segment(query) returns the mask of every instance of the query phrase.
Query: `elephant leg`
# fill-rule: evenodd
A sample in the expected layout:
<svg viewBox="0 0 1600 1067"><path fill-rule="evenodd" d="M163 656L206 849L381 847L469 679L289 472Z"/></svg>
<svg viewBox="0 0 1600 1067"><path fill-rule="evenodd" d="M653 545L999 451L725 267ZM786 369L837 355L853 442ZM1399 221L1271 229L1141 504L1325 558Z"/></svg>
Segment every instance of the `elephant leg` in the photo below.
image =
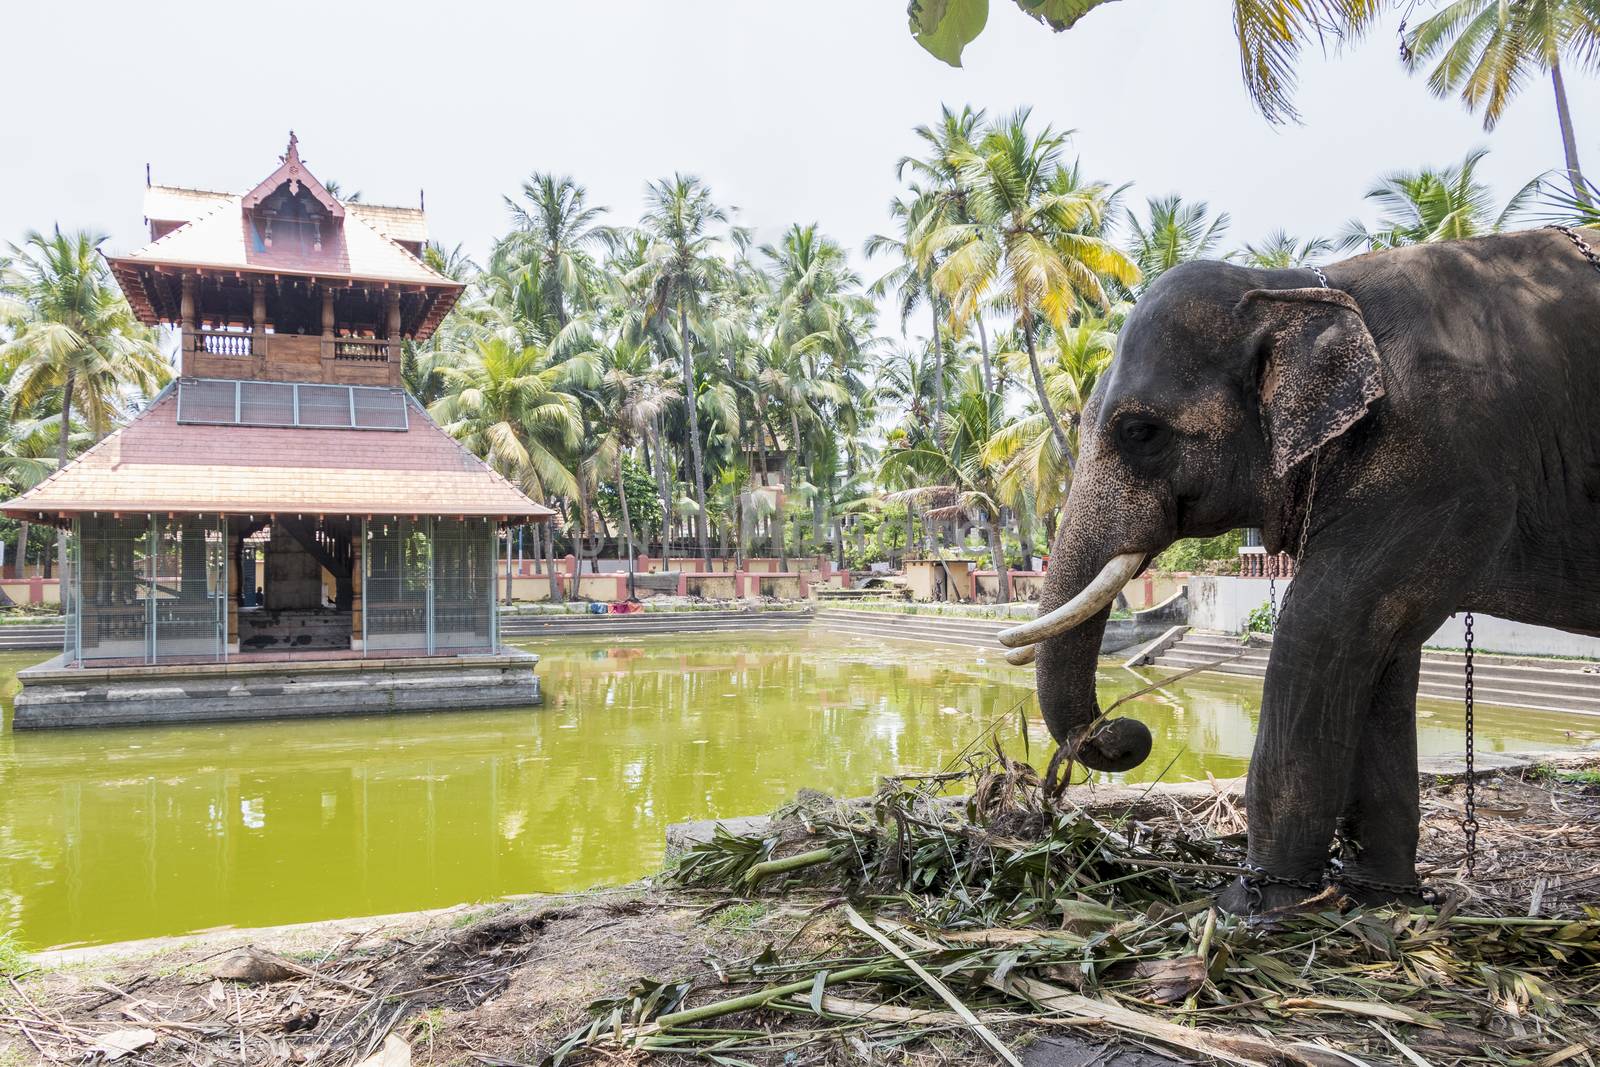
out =
<svg viewBox="0 0 1600 1067"><path fill-rule="evenodd" d="M1416 696L1420 666L1420 649L1403 652L1390 661L1378 682L1361 734L1338 831L1343 869L1342 886L1364 901L1376 901L1401 896L1401 889L1389 890L1383 886L1406 887L1414 885L1420 814L1417 773Z"/></svg>
<svg viewBox="0 0 1600 1067"><path fill-rule="evenodd" d="M1274 640L1246 793L1249 828L1248 863L1261 874L1237 881L1219 900L1231 911L1268 909L1293 903L1318 891L1341 818L1355 810L1364 840L1376 849L1372 863L1397 872L1414 848L1416 819L1415 740L1408 727L1422 640L1441 623L1461 594L1465 580L1415 563L1427 538L1390 526L1384 538L1351 539L1308 554L1289 597Z"/></svg>

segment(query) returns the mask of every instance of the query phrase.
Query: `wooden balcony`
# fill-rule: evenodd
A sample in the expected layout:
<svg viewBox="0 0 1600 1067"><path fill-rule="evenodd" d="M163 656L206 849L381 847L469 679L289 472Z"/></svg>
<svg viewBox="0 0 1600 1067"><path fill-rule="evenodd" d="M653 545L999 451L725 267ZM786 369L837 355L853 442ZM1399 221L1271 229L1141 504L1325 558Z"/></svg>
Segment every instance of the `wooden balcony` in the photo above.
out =
<svg viewBox="0 0 1600 1067"><path fill-rule="evenodd" d="M253 356L253 334L244 332L197 329L194 332L194 345L196 350L212 356L241 357Z"/></svg>
<svg viewBox="0 0 1600 1067"><path fill-rule="evenodd" d="M194 328L183 332L181 374L191 377L365 385L398 387L401 383L399 346L382 339L339 337L326 340L319 335L259 333Z"/></svg>
<svg viewBox="0 0 1600 1067"><path fill-rule="evenodd" d="M334 359L340 361L348 361L366 363L380 363L387 362L389 358L389 344L387 340L379 339L347 338L336 338L333 343Z"/></svg>

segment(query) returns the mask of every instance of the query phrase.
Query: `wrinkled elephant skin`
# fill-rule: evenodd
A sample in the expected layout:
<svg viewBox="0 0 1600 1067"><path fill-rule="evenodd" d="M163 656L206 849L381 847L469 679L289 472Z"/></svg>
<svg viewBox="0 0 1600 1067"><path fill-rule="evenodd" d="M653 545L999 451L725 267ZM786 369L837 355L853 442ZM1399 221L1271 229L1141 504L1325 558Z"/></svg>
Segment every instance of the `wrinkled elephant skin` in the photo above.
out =
<svg viewBox="0 0 1600 1067"><path fill-rule="evenodd" d="M1311 270L1255 270L1213 261L1179 266L1154 283L1126 321L1115 359L1084 410L1079 460L1050 564L1041 613L1066 605L1122 553L1152 558L1176 540L1260 526L1268 551L1294 550L1309 512L1305 553L1275 636L1249 778L1249 860L1269 875L1256 902L1235 886L1223 904L1276 906L1303 894L1288 883L1320 880L1337 839L1348 882L1414 883L1418 820L1415 702L1422 642L1455 612L1468 610L1600 636L1600 274L1561 233L1541 230L1369 254L1326 268L1326 289ZM1132 720L1100 722L1093 675L1108 609L1037 644L1038 699L1053 735L1093 769L1126 770L1150 752L1149 732Z"/></svg>

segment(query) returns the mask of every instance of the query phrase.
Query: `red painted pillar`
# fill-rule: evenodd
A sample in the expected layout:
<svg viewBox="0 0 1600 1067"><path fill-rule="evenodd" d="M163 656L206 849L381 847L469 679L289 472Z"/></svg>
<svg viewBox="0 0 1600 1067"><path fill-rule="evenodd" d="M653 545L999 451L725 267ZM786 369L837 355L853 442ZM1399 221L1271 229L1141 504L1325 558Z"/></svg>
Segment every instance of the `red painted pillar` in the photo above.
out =
<svg viewBox="0 0 1600 1067"><path fill-rule="evenodd" d="M677 595L683 597L688 595L687 571L680 569L678 573L678 580Z"/></svg>
<svg viewBox="0 0 1600 1067"><path fill-rule="evenodd" d="M40 577L29 578L29 601L30 605L38 605L43 603L44 599L43 593L44 579Z"/></svg>

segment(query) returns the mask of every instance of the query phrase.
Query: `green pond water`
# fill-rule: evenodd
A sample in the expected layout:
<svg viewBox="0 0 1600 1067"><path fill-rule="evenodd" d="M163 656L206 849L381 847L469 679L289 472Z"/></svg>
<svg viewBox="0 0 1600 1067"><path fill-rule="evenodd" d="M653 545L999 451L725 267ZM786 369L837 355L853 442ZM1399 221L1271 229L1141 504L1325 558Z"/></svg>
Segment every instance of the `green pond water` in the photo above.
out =
<svg viewBox="0 0 1600 1067"><path fill-rule="evenodd" d="M0 928L36 948L424 909L527 893L568 891L634 879L659 867L668 823L769 811L806 786L842 795L867 794L881 774L942 769L991 725L1011 751L1022 754L1025 728L1035 759L1048 750L1029 687L1031 673L960 650L839 635L815 625L804 631L631 639L569 639L538 645L546 704L541 708L233 724L0 734ZM1230 776L1244 772L1259 704L1258 685L1193 677L1124 707L1153 727L1156 754L1128 778ZM1587 742L1600 724L1578 717L1480 709L1478 735L1483 750L1559 747ZM1460 708L1425 703L1419 728L1424 753L1458 751ZM1102 700L1143 684L1108 661L1101 670ZM0 656L8 712L17 670L42 656Z"/></svg>

